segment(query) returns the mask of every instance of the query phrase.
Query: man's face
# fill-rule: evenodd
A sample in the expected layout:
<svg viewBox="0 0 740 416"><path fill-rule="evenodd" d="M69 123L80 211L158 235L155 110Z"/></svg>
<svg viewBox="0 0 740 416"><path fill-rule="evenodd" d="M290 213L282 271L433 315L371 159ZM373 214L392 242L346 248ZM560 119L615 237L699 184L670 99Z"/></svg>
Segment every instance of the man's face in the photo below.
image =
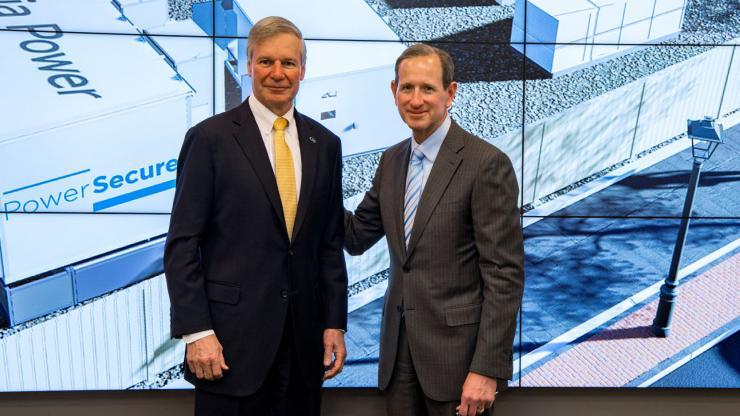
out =
<svg viewBox="0 0 740 416"><path fill-rule="evenodd" d="M443 88L441 63L438 56L433 55L410 58L403 60L399 66L398 73L398 81L392 81L391 86L395 101L402 119L411 129L416 140L420 143L432 134L443 122L447 113L447 108L451 106L456 92L457 85L453 81L447 88Z"/></svg>
<svg viewBox="0 0 740 416"><path fill-rule="evenodd" d="M247 72L252 78L252 95L275 114L281 116L287 112L290 108L299 88L299 83L304 77L305 67L301 62L301 42L299 38L291 34L284 33L269 38L253 46L252 57L248 63Z"/></svg>

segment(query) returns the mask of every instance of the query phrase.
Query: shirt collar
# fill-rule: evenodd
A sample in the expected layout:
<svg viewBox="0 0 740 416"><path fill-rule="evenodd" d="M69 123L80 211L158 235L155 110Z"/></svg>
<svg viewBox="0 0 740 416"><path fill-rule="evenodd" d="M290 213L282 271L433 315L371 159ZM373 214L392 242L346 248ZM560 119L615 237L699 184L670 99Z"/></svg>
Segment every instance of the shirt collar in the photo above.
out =
<svg viewBox="0 0 740 416"><path fill-rule="evenodd" d="M434 163L443 142L449 131L451 124L451 119L448 113L445 119L441 125L425 140L419 145L412 137L411 142L411 153L412 155L414 150L419 149L424 154L425 158Z"/></svg>
<svg viewBox="0 0 740 416"><path fill-rule="evenodd" d="M264 132L271 132L275 121L278 117L282 117L288 120L288 128L295 126L294 109L293 105L284 115L280 116L276 115L269 109L252 95L248 96L248 102L259 128Z"/></svg>

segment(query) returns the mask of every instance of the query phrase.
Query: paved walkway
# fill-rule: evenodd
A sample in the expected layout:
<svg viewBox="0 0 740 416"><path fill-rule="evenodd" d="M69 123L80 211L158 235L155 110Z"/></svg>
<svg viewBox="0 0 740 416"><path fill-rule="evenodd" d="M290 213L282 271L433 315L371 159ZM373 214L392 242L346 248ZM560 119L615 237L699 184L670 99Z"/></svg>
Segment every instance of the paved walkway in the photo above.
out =
<svg viewBox="0 0 740 416"><path fill-rule="evenodd" d="M740 320L740 253L726 260L683 285L676 303L670 335L666 338L655 337L650 329L658 304L658 298L633 312L524 375L521 380L521 386L534 387L563 387L567 386L592 387L623 386L638 378L650 370L660 366L727 325Z"/></svg>
<svg viewBox="0 0 740 416"><path fill-rule="evenodd" d="M585 321L636 293L664 279L669 269L691 168L691 150L687 149L545 218L525 228L526 280L521 327L521 354L526 354ZM727 131L727 142L719 147L711 160L705 163L692 214L696 219L692 220L682 260L682 266L690 264L720 249L740 237L740 125Z"/></svg>

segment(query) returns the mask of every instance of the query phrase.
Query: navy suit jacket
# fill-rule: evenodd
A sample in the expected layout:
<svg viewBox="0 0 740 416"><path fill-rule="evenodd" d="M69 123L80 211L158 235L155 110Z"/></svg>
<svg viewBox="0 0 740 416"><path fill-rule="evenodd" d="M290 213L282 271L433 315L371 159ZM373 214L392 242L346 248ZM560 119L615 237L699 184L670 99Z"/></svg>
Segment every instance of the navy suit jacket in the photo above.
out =
<svg viewBox="0 0 740 416"><path fill-rule="evenodd" d="M216 393L240 396L253 394L267 376L280 342L287 314L291 314L293 337L304 377L310 386L320 386L323 373L323 329L328 328L346 329L347 309L347 274L342 250L343 240L341 178L341 146L338 137L310 118L295 112L302 162L302 180L292 242L288 237L276 181L264 143L247 100L236 108L208 119L191 128L186 135L179 159L176 190L165 251L165 269L171 304L171 333L174 338L212 328L222 345L226 363L230 368L222 379L210 382L196 379L185 364L185 377L199 388Z"/></svg>

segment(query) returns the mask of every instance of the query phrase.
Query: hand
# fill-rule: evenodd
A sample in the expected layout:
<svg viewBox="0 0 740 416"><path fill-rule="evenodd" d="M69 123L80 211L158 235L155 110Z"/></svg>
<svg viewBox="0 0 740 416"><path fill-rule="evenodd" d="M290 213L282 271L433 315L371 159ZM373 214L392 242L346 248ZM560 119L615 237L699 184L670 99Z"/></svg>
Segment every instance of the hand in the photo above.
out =
<svg viewBox="0 0 740 416"><path fill-rule="evenodd" d="M222 347L215 335L209 335L186 345L186 361L191 372L195 374L198 379L204 379L212 381L223 377L223 371L229 369L225 362L222 352Z"/></svg>
<svg viewBox="0 0 740 416"><path fill-rule="evenodd" d="M326 369L323 378L325 380L330 379L339 374L342 370L347 354L344 339L344 334L341 330L335 329L326 329L323 334L324 354L323 364ZM334 359L332 363L332 352L334 356Z"/></svg>
<svg viewBox="0 0 740 416"><path fill-rule="evenodd" d="M469 372L464 383L461 398L461 403L456 409L459 416L475 416L492 407L495 395L497 384L496 379L481 375L473 372Z"/></svg>

